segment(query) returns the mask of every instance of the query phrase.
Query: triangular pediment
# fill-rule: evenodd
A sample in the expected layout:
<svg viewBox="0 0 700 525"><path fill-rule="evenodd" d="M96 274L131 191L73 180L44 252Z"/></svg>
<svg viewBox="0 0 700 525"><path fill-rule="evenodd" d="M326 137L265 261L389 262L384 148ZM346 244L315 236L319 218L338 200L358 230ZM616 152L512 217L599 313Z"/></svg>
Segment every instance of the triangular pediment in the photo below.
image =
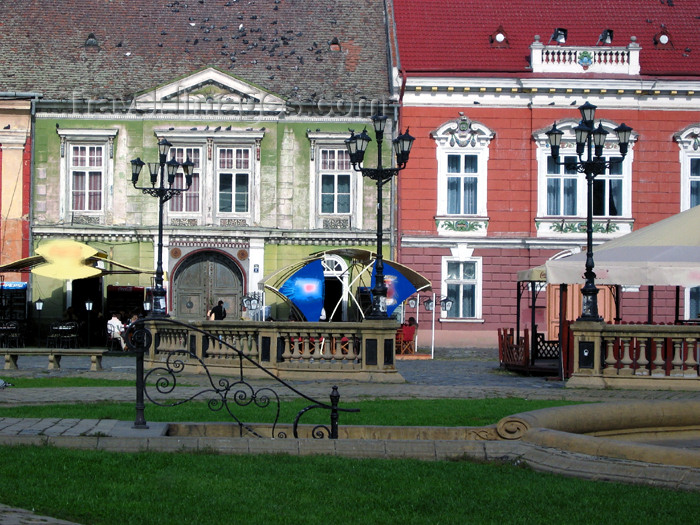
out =
<svg viewBox="0 0 700 525"><path fill-rule="evenodd" d="M262 105L267 109L286 105L283 99L264 90L259 87L242 81L213 68L207 68L196 73L161 86L137 96L134 100L135 105L140 108L158 106L165 109L177 107L217 106L228 107L233 110L240 108L248 111L255 108L259 111Z"/></svg>

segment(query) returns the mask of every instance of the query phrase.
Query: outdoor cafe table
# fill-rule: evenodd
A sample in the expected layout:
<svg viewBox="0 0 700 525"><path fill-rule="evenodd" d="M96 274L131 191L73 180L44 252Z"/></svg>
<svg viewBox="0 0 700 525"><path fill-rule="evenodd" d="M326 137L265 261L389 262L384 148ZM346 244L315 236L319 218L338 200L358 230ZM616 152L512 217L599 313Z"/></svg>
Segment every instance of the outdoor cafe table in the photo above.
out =
<svg viewBox="0 0 700 525"><path fill-rule="evenodd" d="M47 341L47 346L49 347L76 348L78 339L78 324L75 322L62 322L51 324L50 331Z"/></svg>

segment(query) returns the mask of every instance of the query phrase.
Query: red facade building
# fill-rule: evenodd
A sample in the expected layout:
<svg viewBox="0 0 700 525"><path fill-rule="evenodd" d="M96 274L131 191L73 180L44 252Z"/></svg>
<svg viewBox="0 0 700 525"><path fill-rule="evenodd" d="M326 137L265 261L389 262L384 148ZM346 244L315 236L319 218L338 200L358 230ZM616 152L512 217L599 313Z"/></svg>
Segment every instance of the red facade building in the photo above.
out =
<svg viewBox="0 0 700 525"><path fill-rule="evenodd" d="M700 3L680 0L552 1L515 0L506 4L493 0L478 2L393 0L396 35L394 80L400 103L400 125L416 137L409 164L397 179L397 259L431 279L437 298L450 298L454 304L449 312L436 305L436 346L496 346L496 329L515 324L517 272L586 247L586 177L552 162L546 134L554 123L564 132L560 160L576 159L574 129L581 119L578 107L588 102L598 107L594 123L609 132L602 155L607 159L620 157L615 128L624 123L634 129L626 159L595 179L593 206L594 240L596 244L641 228L700 203ZM558 308L556 290L538 293L536 320L538 330L556 337ZM627 321L647 320L647 289L630 287L623 291L624 314ZM654 289L655 321L673 321L675 289ZM700 309L700 299L693 289L681 293L682 317L696 317ZM604 288L599 295L600 314L610 321L614 316L613 296ZM570 293L572 319L580 313L580 293ZM429 330L419 330L420 343L429 342ZM422 327L426 318L422 305L417 306Z"/></svg>

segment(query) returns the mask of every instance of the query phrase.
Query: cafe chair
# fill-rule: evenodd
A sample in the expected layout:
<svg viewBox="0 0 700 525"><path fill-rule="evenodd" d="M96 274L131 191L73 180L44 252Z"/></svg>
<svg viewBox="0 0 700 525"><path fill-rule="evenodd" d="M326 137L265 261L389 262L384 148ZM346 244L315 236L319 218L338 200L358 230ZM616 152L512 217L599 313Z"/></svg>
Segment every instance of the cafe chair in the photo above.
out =
<svg viewBox="0 0 700 525"><path fill-rule="evenodd" d="M62 323L62 329L60 337L61 338L60 342L62 348L77 348L78 344L78 323L73 321Z"/></svg>
<svg viewBox="0 0 700 525"><path fill-rule="evenodd" d="M122 351L122 346L120 341L120 337L116 334L116 330L114 326L108 324L106 328L106 336L107 346L109 351Z"/></svg>
<svg viewBox="0 0 700 525"><path fill-rule="evenodd" d="M0 332L2 333L2 346L10 348L19 348L24 346L24 338L19 323L16 321L5 321L0 328Z"/></svg>
<svg viewBox="0 0 700 525"><path fill-rule="evenodd" d="M399 345L398 352L400 354L415 354L415 343L416 325L402 325L397 334L397 340Z"/></svg>
<svg viewBox="0 0 700 525"><path fill-rule="evenodd" d="M63 323L57 322L50 324L50 330L48 335L46 344L47 348L59 348L61 340L61 334L60 327Z"/></svg>

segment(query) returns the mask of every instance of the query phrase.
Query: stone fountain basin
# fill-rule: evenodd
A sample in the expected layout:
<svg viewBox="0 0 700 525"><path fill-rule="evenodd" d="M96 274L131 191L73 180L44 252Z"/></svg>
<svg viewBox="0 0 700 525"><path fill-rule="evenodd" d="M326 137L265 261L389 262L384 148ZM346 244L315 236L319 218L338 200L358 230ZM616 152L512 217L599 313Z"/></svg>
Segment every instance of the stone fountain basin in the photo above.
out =
<svg viewBox="0 0 700 525"><path fill-rule="evenodd" d="M497 433L501 439L520 440L540 446L601 457L624 459L649 463L700 468L700 401L683 400L679 401L639 401L609 402L548 408L514 415L502 419L497 426Z"/></svg>
<svg viewBox="0 0 700 525"><path fill-rule="evenodd" d="M339 439L370 440L432 440L455 441L484 440L497 440L496 425L485 427L438 427L416 426L373 426L339 425ZM237 423L169 423L166 432L166 436L209 438L219 438L250 437L250 433L244 432L242 437ZM271 438L273 429L269 424L250 423L246 425L254 429L260 436ZM276 438L282 433L287 437L293 437L292 424L277 424L274 430ZM298 437L304 439L313 437L312 433L316 425L305 425L298 425Z"/></svg>
<svg viewBox="0 0 700 525"><path fill-rule="evenodd" d="M446 441L519 441L539 446L600 457L624 459L659 464L700 468L700 401L639 401L609 402L548 408L508 416L494 425L482 427L416 427L340 425L338 439L357 440ZM236 423L169 423L165 435L175 437L224 438L251 437L246 431L242 436ZM273 437L271 424L249 424L262 437ZM291 425L277 424L274 437L293 437ZM311 439L314 425L298 425L299 438Z"/></svg>

